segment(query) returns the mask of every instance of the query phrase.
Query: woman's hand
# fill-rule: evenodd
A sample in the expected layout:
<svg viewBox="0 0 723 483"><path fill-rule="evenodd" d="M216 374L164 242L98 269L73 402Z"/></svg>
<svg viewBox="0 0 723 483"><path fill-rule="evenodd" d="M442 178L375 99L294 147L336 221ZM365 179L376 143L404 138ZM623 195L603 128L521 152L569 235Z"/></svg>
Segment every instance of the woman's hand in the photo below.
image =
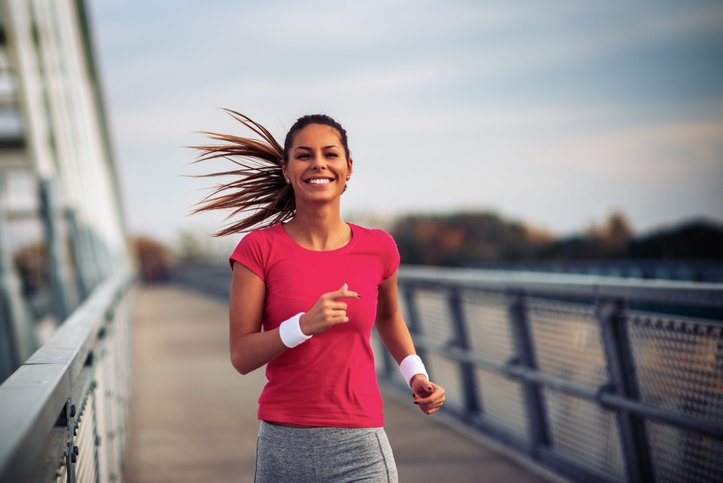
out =
<svg viewBox="0 0 723 483"><path fill-rule="evenodd" d="M299 321L302 332L306 335L314 335L325 331L334 325L348 322L348 318L346 314L347 304L337 300L343 298L360 298L359 294L353 291L348 290L348 284L344 283L339 290L321 295L313 307L301 317Z"/></svg>
<svg viewBox="0 0 723 483"><path fill-rule="evenodd" d="M412 378L411 385L415 404L419 405L420 409L425 413L430 415L437 411L442 406L445 401L445 390L441 387L427 380L424 375L418 374Z"/></svg>

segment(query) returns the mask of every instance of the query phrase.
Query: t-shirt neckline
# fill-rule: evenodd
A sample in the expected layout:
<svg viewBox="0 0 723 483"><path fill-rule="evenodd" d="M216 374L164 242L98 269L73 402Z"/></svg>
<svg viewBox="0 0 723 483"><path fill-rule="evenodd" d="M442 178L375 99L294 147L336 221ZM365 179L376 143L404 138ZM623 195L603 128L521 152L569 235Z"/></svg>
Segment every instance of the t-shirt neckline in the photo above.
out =
<svg viewBox="0 0 723 483"><path fill-rule="evenodd" d="M304 247L294 240L284 227L284 223L280 223L277 225L284 238L292 245L302 251L311 253L322 254L332 254L341 252L349 249L354 243L357 238L357 235L354 224L345 222L349 227L351 232L351 239L343 246L330 250L315 250Z"/></svg>

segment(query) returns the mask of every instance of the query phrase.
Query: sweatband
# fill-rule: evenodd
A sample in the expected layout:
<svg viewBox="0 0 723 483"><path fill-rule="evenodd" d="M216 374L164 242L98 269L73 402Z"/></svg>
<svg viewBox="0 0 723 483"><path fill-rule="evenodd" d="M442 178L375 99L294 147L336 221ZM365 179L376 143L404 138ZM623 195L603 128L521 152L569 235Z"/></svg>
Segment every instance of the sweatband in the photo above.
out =
<svg viewBox="0 0 723 483"><path fill-rule="evenodd" d="M300 318L305 312L301 312L286 320L280 324L279 329L280 338L285 346L292 348L299 345L312 337L312 335L305 335L300 328Z"/></svg>
<svg viewBox="0 0 723 483"><path fill-rule="evenodd" d="M411 387L411 380L415 374L423 374L428 380L429 377L423 362L419 356L415 354L412 354L405 357L402 361L399 366L400 371L406 383Z"/></svg>

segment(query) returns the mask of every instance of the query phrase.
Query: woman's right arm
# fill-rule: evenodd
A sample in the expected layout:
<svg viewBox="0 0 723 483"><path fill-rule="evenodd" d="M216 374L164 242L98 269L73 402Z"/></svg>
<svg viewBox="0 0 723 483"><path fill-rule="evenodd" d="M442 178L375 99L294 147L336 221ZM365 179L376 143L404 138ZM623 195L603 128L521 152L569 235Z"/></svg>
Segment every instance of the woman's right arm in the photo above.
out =
<svg viewBox="0 0 723 483"><path fill-rule="evenodd" d="M239 262L233 264L233 271L230 295L230 306L229 310L230 326L230 352L232 365L242 374L246 374L262 366L287 349L281 340L278 328L268 331L262 331L261 327L266 291L265 282Z"/></svg>
<svg viewBox="0 0 723 483"><path fill-rule="evenodd" d="M266 292L265 282L239 262L233 264L233 273L230 294L230 349L232 365L241 373L245 375L269 362L287 349L282 341L278 328L263 332L261 328ZM324 331L335 325L348 322L346 312L347 304L337 300L345 298L359 298L359 293L348 290L347 283L337 290L321 295L315 304L298 320L303 334L314 335Z"/></svg>

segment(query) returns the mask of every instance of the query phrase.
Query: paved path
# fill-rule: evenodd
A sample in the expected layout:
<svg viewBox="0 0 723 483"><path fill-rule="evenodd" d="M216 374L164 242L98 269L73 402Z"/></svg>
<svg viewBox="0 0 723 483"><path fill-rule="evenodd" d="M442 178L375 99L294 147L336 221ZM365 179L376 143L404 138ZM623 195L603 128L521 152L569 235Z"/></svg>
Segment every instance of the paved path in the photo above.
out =
<svg viewBox="0 0 723 483"><path fill-rule="evenodd" d="M172 286L155 286L140 289L138 301L138 314L134 329L134 376L130 434L124 481L132 483L253 482L257 430L256 401L265 380L262 369L243 377L232 368L228 354L228 324L227 305L214 299ZM401 482L516 482L545 482L542 478L515 462L440 424L437 416L426 417L412 403L385 393L386 430L394 451Z"/></svg>

